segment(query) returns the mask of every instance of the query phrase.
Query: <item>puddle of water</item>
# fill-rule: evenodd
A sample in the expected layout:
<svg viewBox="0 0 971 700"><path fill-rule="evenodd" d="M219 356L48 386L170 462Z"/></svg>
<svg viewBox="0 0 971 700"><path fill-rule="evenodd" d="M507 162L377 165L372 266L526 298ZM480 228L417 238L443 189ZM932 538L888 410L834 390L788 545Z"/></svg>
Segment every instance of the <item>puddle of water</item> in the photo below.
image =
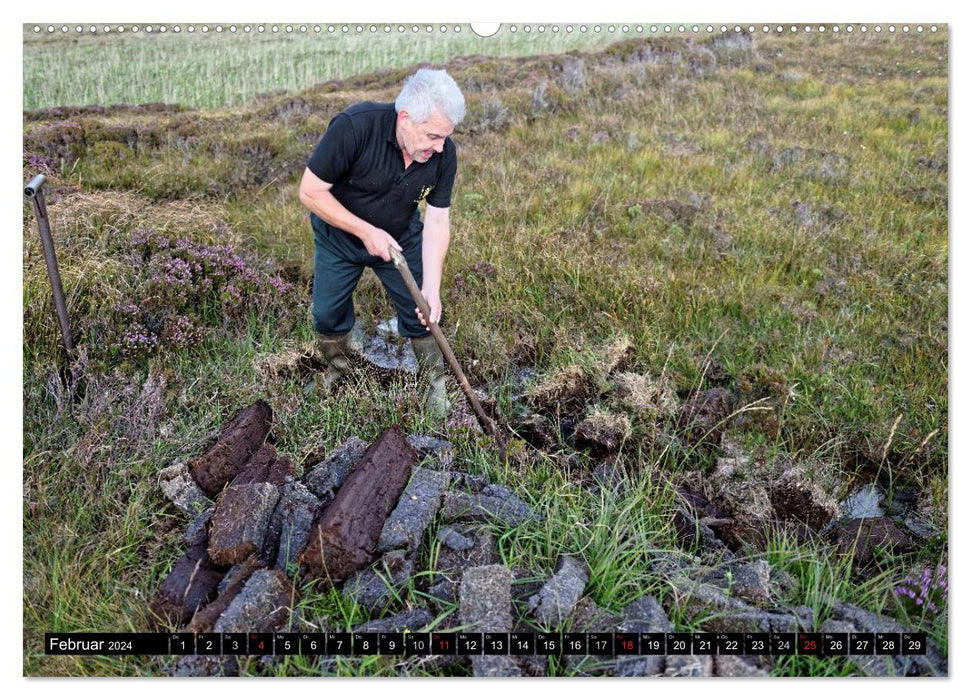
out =
<svg viewBox="0 0 971 700"><path fill-rule="evenodd" d="M404 339L398 334L396 317L381 322L378 326L374 335L363 335L361 355L369 362L380 368L390 370L402 370L408 372L415 372L417 368L417 362L410 343Z"/></svg>
<svg viewBox="0 0 971 700"><path fill-rule="evenodd" d="M840 505L840 512L843 518L873 518L885 516L885 512L880 503L883 496L876 485L870 484L864 486L845 499Z"/></svg>
<svg viewBox="0 0 971 700"><path fill-rule="evenodd" d="M398 336L397 319L394 317L385 320L378 324L376 331L378 335L386 338Z"/></svg>

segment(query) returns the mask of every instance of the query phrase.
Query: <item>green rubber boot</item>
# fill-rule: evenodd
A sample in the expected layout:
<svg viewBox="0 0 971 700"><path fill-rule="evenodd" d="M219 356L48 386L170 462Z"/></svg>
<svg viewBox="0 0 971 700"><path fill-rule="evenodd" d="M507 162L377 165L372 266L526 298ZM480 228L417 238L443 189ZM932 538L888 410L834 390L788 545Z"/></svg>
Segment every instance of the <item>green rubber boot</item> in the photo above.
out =
<svg viewBox="0 0 971 700"><path fill-rule="evenodd" d="M425 397L424 411L434 419L439 420L447 416L452 406L446 397L446 369L443 355L434 338L430 335L421 338L412 338L411 343L418 363L419 371L425 374L429 383Z"/></svg>
<svg viewBox="0 0 971 700"><path fill-rule="evenodd" d="M352 342L352 332L341 335L330 335L318 334L316 345L319 355L325 365L325 369L307 385L307 393L318 390L328 395L340 381L349 374L352 355L357 354Z"/></svg>

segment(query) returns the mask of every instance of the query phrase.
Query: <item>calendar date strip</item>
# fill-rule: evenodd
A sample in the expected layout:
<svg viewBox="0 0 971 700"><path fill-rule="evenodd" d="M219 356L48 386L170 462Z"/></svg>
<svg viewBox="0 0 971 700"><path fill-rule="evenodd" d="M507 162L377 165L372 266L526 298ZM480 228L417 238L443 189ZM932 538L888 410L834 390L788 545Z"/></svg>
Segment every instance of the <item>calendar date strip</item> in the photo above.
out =
<svg viewBox="0 0 971 700"><path fill-rule="evenodd" d="M582 633L430 632L396 632L384 633L45 633L45 655L220 655L261 656L266 655L345 656L514 655L641 656L679 654L702 655L759 655L774 656L797 655L821 656L924 655L927 648L926 633L647 633L625 632Z"/></svg>

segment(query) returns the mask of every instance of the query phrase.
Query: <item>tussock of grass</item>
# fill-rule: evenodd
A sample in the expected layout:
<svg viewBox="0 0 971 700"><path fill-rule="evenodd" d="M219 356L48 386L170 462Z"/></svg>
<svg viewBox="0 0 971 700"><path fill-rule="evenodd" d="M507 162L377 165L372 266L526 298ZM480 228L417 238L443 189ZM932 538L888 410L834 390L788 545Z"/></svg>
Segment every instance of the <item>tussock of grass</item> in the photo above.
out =
<svg viewBox="0 0 971 700"><path fill-rule="evenodd" d="M619 491L602 490L591 493L572 484L571 476L550 460L539 465L529 482L546 482L543 492L528 490L529 494L540 493L539 499L532 499L531 505L546 518L542 524L521 526L504 541L509 555L507 565L551 575L558 554L572 554L590 566L590 580L587 591L602 607L617 611L637 597L658 589L660 582L649 570L652 555L673 547L673 537L665 514L671 503L672 494L653 480L650 466L631 455L629 462L630 481Z"/></svg>
<svg viewBox="0 0 971 700"><path fill-rule="evenodd" d="M589 379L582 368L576 365L572 365L567 367L558 369L539 384L531 388L529 394L530 400L539 405L547 406L552 405L556 406L571 402L582 401L590 392Z"/></svg>
<svg viewBox="0 0 971 700"><path fill-rule="evenodd" d="M617 393L622 402L635 412L645 414L653 414L657 416L672 416L677 406L677 398L674 390L664 378L656 379L641 374L630 372L624 372L617 375L615 381Z"/></svg>

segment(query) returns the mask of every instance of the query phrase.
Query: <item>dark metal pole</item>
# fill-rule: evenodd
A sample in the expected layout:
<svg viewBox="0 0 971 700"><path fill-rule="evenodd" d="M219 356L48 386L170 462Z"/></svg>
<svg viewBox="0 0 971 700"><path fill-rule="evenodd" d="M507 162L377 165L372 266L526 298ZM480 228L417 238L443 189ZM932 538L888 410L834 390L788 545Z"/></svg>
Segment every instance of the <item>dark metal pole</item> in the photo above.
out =
<svg viewBox="0 0 971 700"><path fill-rule="evenodd" d="M52 287L54 303L65 348L70 359L74 351L70 322L68 314L47 215L46 205L42 188L47 178L42 174L37 174L24 189L25 196L30 197L37 220L50 282Z"/></svg>

